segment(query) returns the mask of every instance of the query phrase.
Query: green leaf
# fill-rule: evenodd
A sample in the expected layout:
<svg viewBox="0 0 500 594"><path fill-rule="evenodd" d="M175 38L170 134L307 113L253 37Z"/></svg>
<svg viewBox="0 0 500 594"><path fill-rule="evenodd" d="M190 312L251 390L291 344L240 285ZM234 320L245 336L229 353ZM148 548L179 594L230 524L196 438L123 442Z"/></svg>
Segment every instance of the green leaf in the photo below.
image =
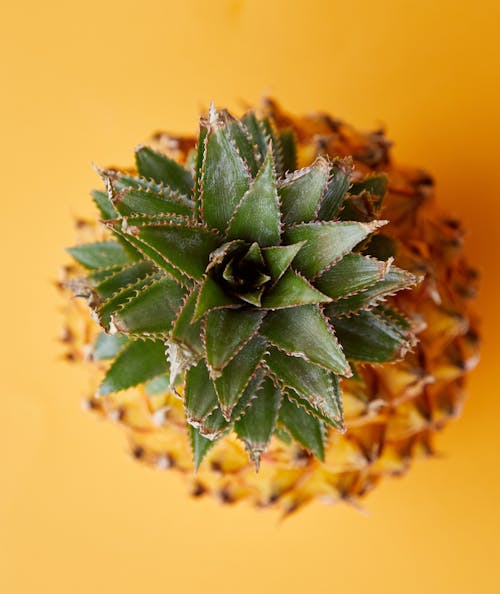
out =
<svg viewBox="0 0 500 594"><path fill-rule="evenodd" d="M224 435L228 433L231 428L231 423L224 418L220 409L219 408L215 408L212 413L201 422L198 428L201 435L208 439L215 441L219 439Z"/></svg>
<svg viewBox="0 0 500 594"><path fill-rule="evenodd" d="M107 192L102 191L94 190L91 194L94 201L98 209L100 214L103 219L111 219L117 217L118 213L114 207L109 197Z"/></svg>
<svg viewBox="0 0 500 594"><path fill-rule="evenodd" d="M93 356L94 360L106 360L115 358L123 347L129 342L129 338L120 334L111 335L103 333L100 333L97 338L93 346Z"/></svg>
<svg viewBox="0 0 500 594"><path fill-rule="evenodd" d="M151 396L160 395L166 394L170 389L170 379L169 374L163 374L153 378L145 383L145 389L147 394Z"/></svg>
<svg viewBox="0 0 500 594"><path fill-rule="evenodd" d="M236 207L249 187L250 179L246 166L231 139L227 126L221 125L218 114L211 110L209 129L206 138L201 184L202 188L202 217L209 227L224 231Z"/></svg>
<svg viewBox="0 0 500 594"><path fill-rule="evenodd" d="M171 188L187 195L191 193L193 186L193 181L190 173L174 160L148 147L143 146L136 149L135 153L137 169L141 177L152 179L159 183L165 184Z"/></svg>
<svg viewBox="0 0 500 594"><path fill-rule="evenodd" d="M305 223L288 228L285 232L285 240L289 243L295 243L299 241L307 241L295 258L293 266L309 278L314 277L339 260L376 229L385 224L388 221L373 221L369 223L346 222Z"/></svg>
<svg viewBox="0 0 500 594"><path fill-rule="evenodd" d="M261 333L269 339L271 343L293 356L300 357L341 375L350 376L349 366L333 331L328 325L317 306L309 305L299 307L269 312L264 321L261 328Z"/></svg>
<svg viewBox="0 0 500 594"><path fill-rule="evenodd" d="M235 421L239 419L245 412L252 401L256 398L258 390L262 381L263 377L261 370L257 370L254 376L252 377L235 407L229 420L224 417L219 407L215 408L211 414L206 417L199 427L200 434L208 439L216 441L230 431Z"/></svg>
<svg viewBox="0 0 500 594"><path fill-rule="evenodd" d="M248 292L239 294L239 298L256 307L261 307L261 300L265 287L263 286L258 289Z"/></svg>
<svg viewBox="0 0 500 594"><path fill-rule="evenodd" d="M295 135L292 128L288 129L285 129L280 132L280 139L282 148L283 160L283 168L284 172L290 171L294 171L297 167L296 140Z"/></svg>
<svg viewBox="0 0 500 594"><path fill-rule="evenodd" d="M124 265L132 261L123 246L114 241L104 241L100 242L90 243L72 247L67 249L68 253L78 262L86 268L91 270L95 269L104 268L117 265Z"/></svg>
<svg viewBox="0 0 500 594"><path fill-rule="evenodd" d="M247 263L258 267L264 267L264 263L265 264L259 244L257 242L253 242L248 249L247 253L243 257L241 261L243 265Z"/></svg>
<svg viewBox="0 0 500 594"><path fill-rule="evenodd" d="M204 421L214 410L217 406L217 395L215 391L214 386L210 378L206 364L204 360L200 360L197 365L191 367L187 370L185 380L185 394L184 403L186 411L187 422L195 427L199 427Z"/></svg>
<svg viewBox="0 0 500 594"><path fill-rule="evenodd" d="M268 271L271 273L272 279L275 283L280 278L288 268L301 248L305 245L306 241L303 241L298 243L287 246L278 246L263 248L262 253L267 266Z"/></svg>
<svg viewBox="0 0 500 594"><path fill-rule="evenodd" d="M117 229L127 234L136 235L141 228L152 225L175 224L188 226L192 224L192 221L183 215L162 213L153 215L137 213L130 215L120 216L120 218L106 221L105 225L109 228L114 230Z"/></svg>
<svg viewBox="0 0 500 594"><path fill-rule="evenodd" d="M119 354L112 364L99 388L98 393L101 396L106 395L138 385L158 375L168 372L169 368L165 356L165 348L162 342L145 341L145 342L139 340L130 342Z"/></svg>
<svg viewBox="0 0 500 594"><path fill-rule="evenodd" d="M385 261L396 256L397 252L397 246L395 240L387 235L378 234L371 237L363 249L363 253Z"/></svg>
<svg viewBox="0 0 500 594"><path fill-rule="evenodd" d="M256 175L259 169L259 165L256 156L255 150L252 143L252 139L247 129L242 126L241 121L231 118L228 124L228 128L232 139L237 148L240 155L247 165L252 176Z"/></svg>
<svg viewBox="0 0 500 594"><path fill-rule="evenodd" d="M202 330L201 319L193 323L193 319L198 293L198 289L194 289L187 298L174 323L171 333L171 339L176 342L184 345L196 356L200 356L203 352L203 346L201 336Z"/></svg>
<svg viewBox="0 0 500 594"><path fill-rule="evenodd" d="M186 291L174 280L170 278L164 278L155 282L143 290L124 305L112 318L114 324L118 331L125 334L142 334L146 335L156 333L167 334L180 307Z"/></svg>
<svg viewBox="0 0 500 594"><path fill-rule="evenodd" d="M383 279L388 267L386 262L381 262L372 258L352 253L348 253L340 261L331 268L325 272L315 281L315 285L320 290L334 299L337 299L354 294Z"/></svg>
<svg viewBox="0 0 500 594"><path fill-rule="evenodd" d="M195 220L200 220L201 194L201 186L202 170L205 147L205 140L208 132L205 126L201 125L200 128L196 150L195 173L195 180L193 196L194 198L194 216Z"/></svg>
<svg viewBox="0 0 500 594"><path fill-rule="evenodd" d="M274 435L284 443L288 445L292 444L292 438L288 431L283 427L278 425L277 425L276 429L275 427Z"/></svg>
<svg viewBox="0 0 500 594"><path fill-rule="evenodd" d="M251 339L225 367L222 371L220 376L215 380L215 385L221 410L226 419L230 419L233 408L237 403L255 372L257 367L261 361L266 349L266 342L261 336L256 336Z"/></svg>
<svg viewBox="0 0 500 594"><path fill-rule="evenodd" d="M215 441L209 439L203 436L197 428L192 426L193 425L188 425L188 429L193 455L194 467L196 473L201 463L208 452L215 443Z"/></svg>
<svg viewBox="0 0 500 594"><path fill-rule="evenodd" d="M114 206L119 213L124 216L138 214L143 214L152 216L166 214L176 214L190 217L193 213L192 209L179 199L173 192L170 198L164 194L157 194L150 191L135 189L127 189L117 193L114 200Z"/></svg>
<svg viewBox="0 0 500 594"><path fill-rule="evenodd" d="M266 117L261 120L261 125L264 130L266 137L268 146L271 146L274 159L276 173L280 177L283 173L283 153L281 143L281 139L273 120L268 117Z"/></svg>
<svg viewBox="0 0 500 594"><path fill-rule="evenodd" d="M137 189L142 190L163 196L167 200L174 198L183 203L191 209L194 209L195 204L192 200L180 192L175 190L169 186L151 179L146 179L142 177L130 175L125 173L112 170L108 170L101 173L105 180L109 180L114 191L120 191L132 189Z"/></svg>
<svg viewBox="0 0 500 594"><path fill-rule="evenodd" d="M261 163L265 159L268 149L268 140L264 129L260 121L256 117L254 113L250 111L241 120L248 131L256 148L260 157Z"/></svg>
<svg viewBox="0 0 500 594"><path fill-rule="evenodd" d="M384 174L369 175L362 180L363 181L353 183L350 189L350 194L352 195L359 194L365 191L377 196L381 201L387 192L388 182L387 174L383 173Z"/></svg>
<svg viewBox="0 0 500 594"><path fill-rule="evenodd" d="M190 283L189 278L176 268L169 263L162 254L130 233L126 233L114 227L111 227L112 232L120 239L131 245L135 249L145 258L156 264L160 268L168 273L184 285L189 284Z"/></svg>
<svg viewBox="0 0 500 594"><path fill-rule="evenodd" d="M250 404L243 417L235 423L235 430L240 439L244 442L251 459L257 469L260 464L260 459L263 452L267 448L275 427L281 399L280 389L274 386L270 378L266 378L263 383L256 398Z"/></svg>
<svg viewBox="0 0 500 594"><path fill-rule="evenodd" d="M131 284L135 283L144 278L150 275L154 272L154 266L148 261L144 260L127 265L116 272L106 277L99 283L95 285L95 289L101 298L105 299L122 290Z"/></svg>
<svg viewBox="0 0 500 594"><path fill-rule="evenodd" d="M222 289L210 276L206 276L201 286L197 300L194 316L194 320L198 320L202 316L208 311L219 308L235 306L241 304L241 302L227 295Z"/></svg>
<svg viewBox="0 0 500 594"><path fill-rule="evenodd" d="M377 197L367 192L363 192L362 194L353 196L349 195L345 200L341 211L339 214L339 219L343 221L351 221L368 222L378 218L379 210L377 205L378 199Z"/></svg>
<svg viewBox="0 0 500 594"><path fill-rule="evenodd" d="M309 414L302 408L298 406L287 398L283 398L282 401L279 416L279 422L283 425L296 441L314 454L322 461L324 461L324 442L322 422L313 416Z"/></svg>
<svg viewBox="0 0 500 594"><path fill-rule="evenodd" d="M373 307L382 300L398 291L412 287L418 282L418 278L406 271L392 266L389 271L385 274L384 278L360 292L356 294L339 300L331 304L328 309L328 315L339 315L353 313L363 309Z"/></svg>
<svg viewBox="0 0 500 594"><path fill-rule="evenodd" d="M138 238L164 257L170 264L177 268L183 273L194 279L201 280L209 261L209 254L220 245L221 241L217 234L203 227L186 224L165 223L156 225L148 225L141 227L138 231Z"/></svg>
<svg viewBox="0 0 500 594"><path fill-rule="evenodd" d="M310 167L296 171L286 177L279 187L279 192L282 208L283 218L284 224L291 224L311 221L316 213L319 203L325 191L329 176L329 164L323 157L319 157Z"/></svg>
<svg viewBox="0 0 500 594"><path fill-rule="evenodd" d="M273 309L285 308L314 303L322 303L331 301L330 297L322 293L313 287L309 282L296 272L292 270L288 270L276 284L276 285L267 292L264 296L261 303L262 307Z"/></svg>
<svg viewBox="0 0 500 594"><path fill-rule="evenodd" d="M343 409L337 377L322 368L297 357L291 357L276 348L271 348L266 360L270 369L282 384L294 390L307 401L313 411L318 413L330 424L343 429Z"/></svg>
<svg viewBox="0 0 500 594"><path fill-rule="evenodd" d="M239 248L245 248L247 244L245 242L238 240L224 243L210 254L209 263L206 269L207 274L211 270L217 266L221 265L225 260L228 260L230 255L243 250Z"/></svg>
<svg viewBox="0 0 500 594"><path fill-rule="evenodd" d="M343 347L346 356L355 360L376 363L380 363L397 360L403 357L412 345L412 334L400 326L396 321L392 321L377 309L370 311L362 311L351 317L333 317L332 321L339 339Z"/></svg>
<svg viewBox="0 0 500 594"><path fill-rule="evenodd" d="M280 240L280 215L273 162L271 152L269 152L256 178L242 198L229 222L227 234L228 239L238 239L257 243L262 247L278 244Z"/></svg>
<svg viewBox="0 0 500 594"><path fill-rule="evenodd" d="M123 271L124 267L120 265L116 266L112 266L107 268L91 270L84 279L92 286L95 287L117 273ZM126 269L131 264L127 264L124 269Z"/></svg>
<svg viewBox="0 0 500 594"><path fill-rule="evenodd" d="M113 315L117 313L123 306L126 303L137 295L154 282L160 280L163 276L159 273L157 273L141 279L135 283L126 287L122 290L116 293L115 293L101 304L97 311L99 322L104 329L109 330L111 320Z"/></svg>
<svg viewBox="0 0 500 594"><path fill-rule="evenodd" d="M221 309L210 311L207 316L205 334L205 340L206 356L211 375L214 378L219 376L222 370L244 345L257 331L266 312L251 309L245 310Z"/></svg>
<svg viewBox="0 0 500 594"><path fill-rule="evenodd" d="M331 169L330 180L326 191L322 200L318 215L318 219L327 221L332 220L338 215L343 203L350 184L350 179L352 174L353 168L350 162L344 159L332 162Z"/></svg>

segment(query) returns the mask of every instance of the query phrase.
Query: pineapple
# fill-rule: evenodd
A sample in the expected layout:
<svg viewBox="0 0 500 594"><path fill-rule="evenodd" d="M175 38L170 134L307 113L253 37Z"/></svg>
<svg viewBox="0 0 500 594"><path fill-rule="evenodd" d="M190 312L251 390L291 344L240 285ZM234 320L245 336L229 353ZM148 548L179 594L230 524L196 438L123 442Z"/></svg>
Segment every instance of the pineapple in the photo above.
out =
<svg viewBox="0 0 500 594"><path fill-rule="evenodd" d="M312 500L356 502L385 476L402 474L415 456L433 454L433 434L462 409L465 375L477 363L478 342L477 323L467 305L474 294L477 274L463 259L461 225L435 209L432 178L422 171L394 166L383 132L364 134L323 113L293 119L268 99L257 111L250 110L240 119L213 107L201 121L198 139L156 134L148 145L136 148L136 168L98 170L106 189L93 192L101 221L79 221L80 244L68 250L76 262L66 267L61 285L83 299L69 301L64 338L68 359L88 361L102 379L95 394L84 402L90 409L127 427L133 457L157 468L174 468L186 474L194 497L209 493L228 503L244 500L290 513Z"/></svg>

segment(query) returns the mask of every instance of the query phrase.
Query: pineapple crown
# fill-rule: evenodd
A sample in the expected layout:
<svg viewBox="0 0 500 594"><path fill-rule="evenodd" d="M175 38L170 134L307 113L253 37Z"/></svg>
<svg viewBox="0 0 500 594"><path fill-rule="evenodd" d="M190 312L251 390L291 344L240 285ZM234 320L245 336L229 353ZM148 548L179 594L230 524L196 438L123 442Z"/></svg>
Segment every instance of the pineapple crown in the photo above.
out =
<svg viewBox="0 0 500 594"><path fill-rule="evenodd" d="M94 317L103 330L93 346L94 358L113 360L97 392L102 396L148 382L165 380L183 398L196 468L212 444L232 430L243 442L256 468L273 435L286 441L294 440L322 460L329 426L345 431L339 378L355 375L355 362L382 363L402 358L415 341L409 321L384 303L386 297L419 281L415 276L394 266L384 236L373 234L388 221L378 220L387 184L386 175L371 175L355 182L351 160L319 157L308 167L296 170L295 138L291 130L278 131L273 121L250 112L240 119L211 107L208 119L202 119L197 145L184 165L143 145L136 150L137 175L113 170L99 170L107 190L92 193L111 240L70 247L69 252L88 272L70 286L79 296L86 297Z"/></svg>

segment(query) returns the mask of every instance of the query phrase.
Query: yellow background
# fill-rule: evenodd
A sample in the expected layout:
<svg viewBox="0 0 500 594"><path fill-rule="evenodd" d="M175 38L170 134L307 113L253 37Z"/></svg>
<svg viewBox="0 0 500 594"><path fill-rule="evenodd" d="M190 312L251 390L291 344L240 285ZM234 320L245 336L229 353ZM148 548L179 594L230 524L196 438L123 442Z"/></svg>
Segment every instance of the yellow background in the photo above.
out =
<svg viewBox="0 0 500 594"><path fill-rule="evenodd" d="M7 594L108 594L298 592L413 594L418 592L491 594L500 592L499 362L498 263L500 96L499 5L495 0L343 1L146 0L17 2L5 4L0 20L1 70L1 279L0 592ZM151 471L129 460L121 431L81 411L79 402L86 389L85 373L57 361L58 299L51 284L64 257L63 246L73 243L72 215L92 212L87 192L97 181L89 162L130 164L133 147L158 128L187 132L195 129L198 111L213 98L219 106L237 107L240 99L254 102L264 91L274 95L292 112L323 108L364 128L386 123L399 160L424 166L436 176L441 204L468 223L467 251L483 272L481 300L484 340L481 366L470 380L470 397L463 416L439 438L443 458L417 463L405 480L387 481L366 500L367 517L352 508L312 506L281 525L273 513L188 499L178 475Z"/></svg>

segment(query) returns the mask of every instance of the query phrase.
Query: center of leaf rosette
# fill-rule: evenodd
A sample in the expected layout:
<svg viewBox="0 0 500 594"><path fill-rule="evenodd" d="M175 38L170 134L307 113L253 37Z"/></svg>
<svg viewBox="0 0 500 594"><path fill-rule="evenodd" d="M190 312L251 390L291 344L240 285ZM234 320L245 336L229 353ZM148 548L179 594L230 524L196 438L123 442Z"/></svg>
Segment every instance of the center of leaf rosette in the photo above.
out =
<svg viewBox="0 0 500 594"><path fill-rule="evenodd" d="M211 253L206 271L227 294L253 305L259 307L263 293L271 280L271 276L268 271L260 247L256 242L250 243L240 240L235 240L224 244Z"/></svg>

